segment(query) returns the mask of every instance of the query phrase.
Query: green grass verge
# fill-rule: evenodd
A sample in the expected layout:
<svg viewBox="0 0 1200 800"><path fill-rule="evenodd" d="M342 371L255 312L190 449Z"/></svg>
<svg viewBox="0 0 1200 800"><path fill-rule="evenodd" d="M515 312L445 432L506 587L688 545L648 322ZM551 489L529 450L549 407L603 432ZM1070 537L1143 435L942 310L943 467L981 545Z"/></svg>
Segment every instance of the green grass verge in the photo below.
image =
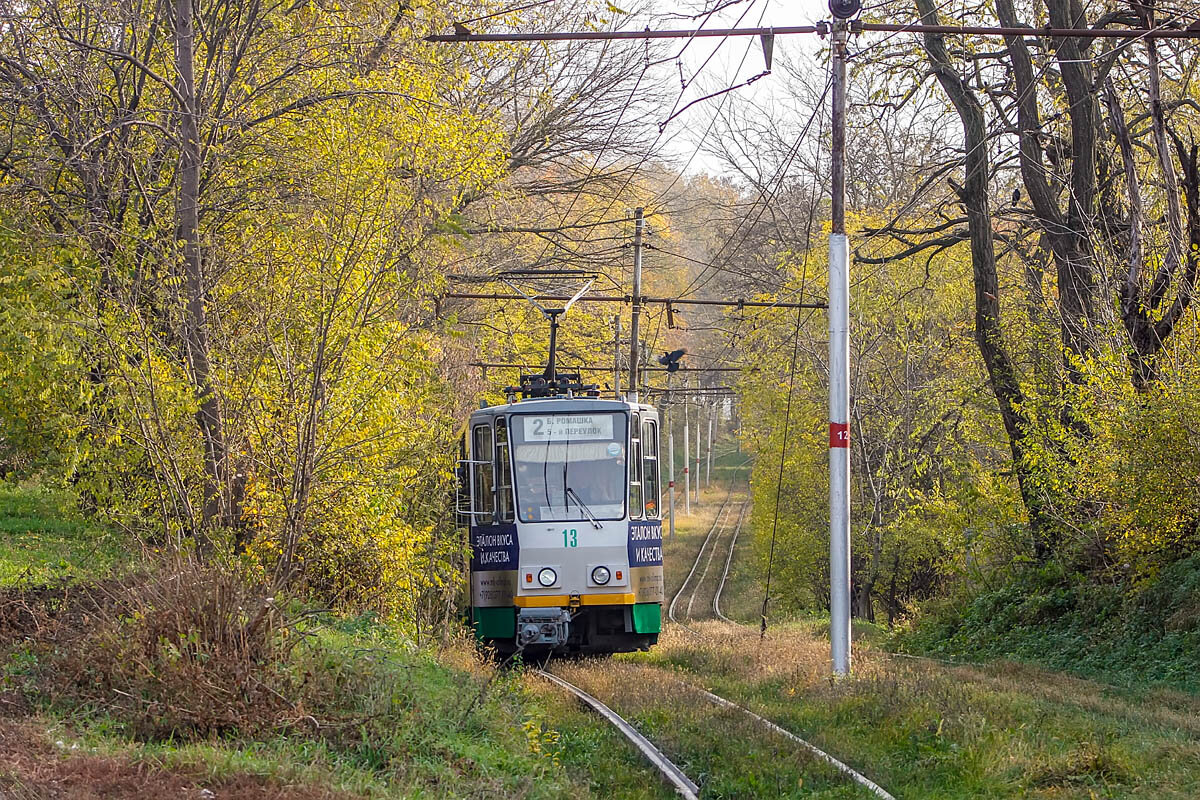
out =
<svg viewBox="0 0 1200 800"><path fill-rule="evenodd" d="M1021 660L1136 689L1163 686L1194 692L1200 691L1200 553L1169 565L1153 580L1134 587L1124 582L1103 582L1052 563L1023 571L997 588L981 591L962 602L945 601L929 607L913 629L897 633L893 645L901 651L974 662L1003 658Z"/></svg>
<svg viewBox="0 0 1200 800"><path fill-rule="evenodd" d="M760 647L753 632L702 642L676 637L654 652L634 657L639 663L680 674L754 710L852 765L900 798L1187 798L1200 796L1200 699L1168 691L1132 692L1005 661L984 667L957 667L893 657L867 644L873 634L865 630L855 651L855 676L836 682L828 680L828 641L813 636L813 623L778 628Z"/></svg>
<svg viewBox="0 0 1200 800"><path fill-rule="evenodd" d="M0 587L21 581L36 584L87 577L94 578L104 576L129 557L128 539L116 531L86 519L77 511L73 498L67 491L39 488L26 488L0 483Z"/></svg>
<svg viewBox="0 0 1200 800"><path fill-rule="evenodd" d="M503 797L549 798L593 796L585 783L565 767L559 753L568 748L547 721L546 711L514 672L496 672L461 645L445 651L411 650L381 625L365 632L349 633L327 628L309 632L309 639L297 649L291 667L344 690L329 697L325 708L298 708L296 720L276 736L243 741L235 736L211 741L148 741L132 736L123 720L97 713L83 719L58 716L57 738L93 753L116 755L158 768L175 769L218 781L249 773L282 785L313 784L358 796L380 798ZM328 676L354 673L352 693L345 681ZM54 720L53 712L45 711L43 719Z"/></svg>

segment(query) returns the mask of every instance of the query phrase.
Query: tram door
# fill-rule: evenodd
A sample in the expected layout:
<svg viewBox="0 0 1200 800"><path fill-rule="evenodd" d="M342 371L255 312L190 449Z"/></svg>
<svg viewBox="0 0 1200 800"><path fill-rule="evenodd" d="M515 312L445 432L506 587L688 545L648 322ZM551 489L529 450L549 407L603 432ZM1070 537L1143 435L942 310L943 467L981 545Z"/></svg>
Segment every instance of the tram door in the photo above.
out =
<svg viewBox="0 0 1200 800"><path fill-rule="evenodd" d="M507 423L506 418L498 417L494 422L486 421L474 424L471 431L470 488L471 499L470 526L496 525L514 522L514 507L511 464Z"/></svg>
<svg viewBox="0 0 1200 800"><path fill-rule="evenodd" d="M514 598L517 592L517 572L519 564L519 544L515 522L507 420L503 417L479 420L470 428L470 488L471 604L476 633L482 638L512 638L515 634L515 615Z"/></svg>
<svg viewBox="0 0 1200 800"><path fill-rule="evenodd" d="M632 418L630 450L629 494L629 515L631 519L660 519L660 496L658 424L656 420L634 414Z"/></svg>

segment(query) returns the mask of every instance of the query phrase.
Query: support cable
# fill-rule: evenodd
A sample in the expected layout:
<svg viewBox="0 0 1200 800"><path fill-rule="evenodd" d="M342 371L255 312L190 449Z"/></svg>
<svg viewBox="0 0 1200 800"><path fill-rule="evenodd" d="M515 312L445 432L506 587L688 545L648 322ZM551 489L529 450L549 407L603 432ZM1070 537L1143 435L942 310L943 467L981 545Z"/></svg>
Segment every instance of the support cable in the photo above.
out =
<svg viewBox="0 0 1200 800"><path fill-rule="evenodd" d="M776 195L782 188L787 175L818 114L823 108L824 101L832 85L832 79L826 84L809 118L803 127L778 172L767 181L751 205L751 211L744 216L710 262L715 270L748 276L727 266L717 266L720 260L749 219L749 215L758 206L758 213L726 258L726 262L732 263L766 210L774 201ZM709 273L703 269L679 295L686 297L691 296L709 284L716 276L717 272ZM810 208L810 215L815 211Z"/></svg>
<svg viewBox="0 0 1200 800"><path fill-rule="evenodd" d="M788 390L778 475L766 583L761 612L760 643L765 636L767 628L767 612L769 600L779 512L783 476L785 467L788 438L790 430L790 417L793 395L794 380L798 351L799 334L802 316L801 310L797 309L796 323L793 338L793 349L789 374Z"/></svg>

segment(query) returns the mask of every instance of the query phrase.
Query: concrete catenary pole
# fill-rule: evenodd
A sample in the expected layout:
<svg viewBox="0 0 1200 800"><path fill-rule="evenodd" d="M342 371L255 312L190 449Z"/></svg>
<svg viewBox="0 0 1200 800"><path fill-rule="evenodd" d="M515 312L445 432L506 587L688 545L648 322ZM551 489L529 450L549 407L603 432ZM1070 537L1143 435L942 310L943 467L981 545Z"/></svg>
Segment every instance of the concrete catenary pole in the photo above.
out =
<svg viewBox="0 0 1200 800"><path fill-rule="evenodd" d="M695 492L698 500L701 495L701 478L702 474L701 465L701 449L702 443L701 432L702 404L698 402L697 406L696 421L696 427L695 431L696 435L694 457L694 468Z"/></svg>
<svg viewBox="0 0 1200 800"><path fill-rule="evenodd" d="M842 18L833 22L832 145L832 223L829 244L829 390L830 521L831 658L833 674L845 677L850 671L850 610L849 373L848 242L845 230L845 161L846 50L848 23Z"/></svg>
<svg viewBox="0 0 1200 800"><path fill-rule="evenodd" d="M711 487L711 478L713 454L713 437L714 417L716 413L716 405L710 403L708 409L707 447L706 450L706 461L705 484L706 488Z"/></svg>
<svg viewBox="0 0 1200 800"><path fill-rule="evenodd" d="M644 208L638 207L634 210L633 275L630 360L629 367L629 385L630 399L635 402L638 400L639 340L639 330L642 299L642 245L644 222Z"/></svg>
<svg viewBox="0 0 1200 800"><path fill-rule="evenodd" d="M667 381L667 392L665 396L664 411L664 423L668 433L668 503L669 537L673 540L675 532L675 461L673 420L670 412L672 399L670 391L672 375L668 372Z"/></svg>
<svg viewBox="0 0 1200 800"><path fill-rule="evenodd" d="M621 326L620 314L613 316L614 326L614 351L613 374L613 383L614 395L620 399L621 389L620 350L621 338L620 334Z"/></svg>
<svg viewBox="0 0 1200 800"><path fill-rule="evenodd" d="M683 424L683 474L685 509L685 514L691 516L691 485L689 477L689 461L690 455L689 436L688 402L686 392L683 395L683 407L684 411Z"/></svg>

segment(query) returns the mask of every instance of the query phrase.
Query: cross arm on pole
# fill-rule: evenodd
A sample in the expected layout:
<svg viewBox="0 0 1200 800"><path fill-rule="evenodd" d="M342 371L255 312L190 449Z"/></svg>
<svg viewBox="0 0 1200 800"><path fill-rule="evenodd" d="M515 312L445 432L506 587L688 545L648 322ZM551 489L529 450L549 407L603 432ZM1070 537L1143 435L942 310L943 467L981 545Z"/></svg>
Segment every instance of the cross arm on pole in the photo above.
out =
<svg viewBox="0 0 1200 800"><path fill-rule="evenodd" d="M827 309L827 304L822 302L802 303L764 300L756 301L739 299L735 300L722 300L650 297L639 297L639 304L670 305L674 306L683 305L733 307L749 307L795 309ZM449 292L440 296L446 299L471 299L496 301L530 299L526 295L477 292ZM599 302L632 304L633 298L629 295L594 295L581 298L580 302L586 303ZM571 299L568 295L535 295L531 299L542 301L565 301Z"/></svg>
<svg viewBox="0 0 1200 800"><path fill-rule="evenodd" d="M636 40L789 35L808 34L827 35L831 29L828 21L809 26L797 26L683 30L573 31L505 33L458 33L429 35L424 40L434 43L456 43ZM1152 28L1076 28L932 25L892 23L867 23L855 21L848 25L848 32L936 33L955 35L1009 36L1040 36L1056 38L1200 39L1200 29L1185 27L1180 23L1177 27L1160 26Z"/></svg>

